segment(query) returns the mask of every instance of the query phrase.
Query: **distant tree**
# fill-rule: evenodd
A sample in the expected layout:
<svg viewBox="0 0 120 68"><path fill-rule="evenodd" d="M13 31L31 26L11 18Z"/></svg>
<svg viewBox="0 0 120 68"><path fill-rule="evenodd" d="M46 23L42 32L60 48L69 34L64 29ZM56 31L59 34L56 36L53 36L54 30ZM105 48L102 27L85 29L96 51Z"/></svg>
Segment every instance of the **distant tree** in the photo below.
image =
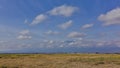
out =
<svg viewBox="0 0 120 68"><path fill-rule="evenodd" d="M96 52L96 54L99 54L99 52Z"/></svg>

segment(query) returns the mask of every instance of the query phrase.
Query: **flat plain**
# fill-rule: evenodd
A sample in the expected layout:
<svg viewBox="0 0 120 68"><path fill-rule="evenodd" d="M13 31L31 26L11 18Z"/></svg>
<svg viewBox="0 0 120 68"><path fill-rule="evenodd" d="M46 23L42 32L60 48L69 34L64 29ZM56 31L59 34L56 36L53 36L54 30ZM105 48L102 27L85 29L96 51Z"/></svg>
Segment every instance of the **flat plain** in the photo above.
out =
<svg viewBox="0 0 120 68"><path fill-rule="evenodd" d="M120 68L120 54L0 54L0 68Z"/></svg>

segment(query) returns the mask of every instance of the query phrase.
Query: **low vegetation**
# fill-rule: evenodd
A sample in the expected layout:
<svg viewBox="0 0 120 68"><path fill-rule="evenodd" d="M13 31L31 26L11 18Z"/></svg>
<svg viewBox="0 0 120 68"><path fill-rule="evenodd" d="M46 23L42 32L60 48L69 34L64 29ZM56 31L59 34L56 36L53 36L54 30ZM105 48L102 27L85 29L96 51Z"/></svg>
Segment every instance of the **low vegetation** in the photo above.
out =
<svg viewBox="0 0 120 68"><path fill-rule="evenodd" d="M120 54L0 54L0 68L119 68L120 66Z"/></svg>

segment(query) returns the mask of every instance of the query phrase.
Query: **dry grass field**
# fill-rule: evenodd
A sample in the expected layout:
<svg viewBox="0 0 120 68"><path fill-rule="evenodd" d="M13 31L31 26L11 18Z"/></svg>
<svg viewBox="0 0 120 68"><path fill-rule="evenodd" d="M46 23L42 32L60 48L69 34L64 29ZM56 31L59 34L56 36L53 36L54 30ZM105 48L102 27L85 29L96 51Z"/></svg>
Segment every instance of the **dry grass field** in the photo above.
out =
<svg viewBox="0 0 120 68"><path fill-rule="evenodd" d="M0 54L0 68L120 68L120 54Z"/></svg>

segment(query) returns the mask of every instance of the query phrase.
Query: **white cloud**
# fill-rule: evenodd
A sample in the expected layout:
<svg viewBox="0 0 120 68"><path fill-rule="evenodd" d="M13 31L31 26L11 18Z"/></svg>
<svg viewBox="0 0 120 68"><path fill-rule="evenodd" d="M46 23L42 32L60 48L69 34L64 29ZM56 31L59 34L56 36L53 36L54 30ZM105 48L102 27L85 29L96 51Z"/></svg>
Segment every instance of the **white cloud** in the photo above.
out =
<svg viewBox="0 0 120 68"><path fill-rule="evenodd" d="M50 30L46 32L45 33L45 34L50 35L58 35L60 33L56 31L52 31Z"/></svg>
<svg viewBox="0 0 120 68"><path fill-rule="evenodd" d="M113 25L118 25L119 24L120 26L120 8L115 8L117 9L114 9L110 11L105 14L101 14L98 18L98 20L105 22L102 24L106 26Z"/></svg>
<svg viewBox="0 0 120 68"><path fill-rule="evenodd" d="M31 39L33 37L30 35L30 31L28 30L25 30L21 31L19 36L16 38L19 39L23 40L27 39Z"/></svg>
<svg viewBox="0 0 120 68"><path fill-rule="evenodd" d="M28 20L26 18L24 22L26 24L28 24Z"/></svg>
<svg viewBox="0 0 120 68"><path fill-rule="evenodd" d="M66 29L70 27L70 25L71 27L73 22L74 21L70 20L66 22L58 26L58 27L62 29Z"/></svg>
<svg viewBox="0 0 120 68"><path fill-rule="evenodd" d="M94 24L86 24L82 26L81 29L85 29L93 27Z"/></svg>
<svg viewBox="0 0 120 68"><path fill-rule="evenodd" d="M119 40L115 41L117 40L111 40L109 41L98 41L96 44L96 46L110 46L108 47L112 46L115 46L120 47L120 41Z"/></svg>
<svg viewBox="0 0 120 68"><path fill-rule="evenodd" d="M36 16L34 20L32 21L31 25L36 25L40 23L41 23L47 19L47 15L41 14L37 16Z"/></svg>
<svg viewBox="0 0 120 68"><path fill-rule="evenodd" d="M18 39L24 40L25 39L31 39L32 37L33 36L25 35L20 35L19 34Z"/></svg>
<svg viewBox="0 0 120 68"><path fill-rule="evenodd" d="M30 41L29 43L23 42L16 40L11 40L7 41L3 42L5 43L0 43L1 46L0 47L1 52L2 50L6 51L6 50L10 51L8 50L17 50L25 48L29 48L33 46L30 44L29 45Z"/></svg>
<svg viewBox="0 0 120 68"><path fill-rule="evenodd" d="M1 46L0 47L1 52L3 50L17 50L27 48L38 48L36 49L41 48L61 48L61 47L65 48L69 47L67 48L74 47L99 47L97 48L101 47L105 47L103 48L108 47L108 48L111 47L116 47L120 48L120 40L111 40L107 41L103 40L94 40L90 39L78 40L74 39L76 40L72 39L68 39L70 40L40 40L31 42L31 41L28 42L27 40L26 42L24 41L25 42L21 41L13 40L7 41L3 43L0 43Z"/></svg>
<svg viewBox="0 0 120 68"><path fill-rule="evenodd" d="M47 13L49 13L51 15L61 15L67 17L71 16L74 12L78 10L78 8L73 6L63 5L62 6L56 7Z"/></svg>
<svg viewBox="0 0 120 68"><path fill-rule="evenodd" d="M76 32L72 32L68 34L68 37L71 38L80 38L85 36L87 34L84 33Z"/></svg>
<svg viewBox="0 0 120 68"><path fill-rule="evenodd" d="M62 6L57 7L49 11L48 10L48 14L53 15L60 15L68 17L72 15L74 12L78 10L78 8L73 6L62 5ZM35 17L30 25L36 25L42 23L47 19L49 15L43 14L39 14L39 15ZM26 21L25 19L24 23L28 23L27 19Z"/></svg>
<svg viewBox="0 0 120 68"><path fill-rule="evenodd" d="M0 40L0 44L7 42L5 41L4 41Z"/></svg>
<svg viewBox="0 0 120 68"><path fill-rule="evenodd" d="M55 42L57 41L51 40L42 40L44 41L40 43L40 45L43 44L43 47L48 48L54 48L55 46L55 45L59 44Z"/></svg>
<svg viewBox="0 0 120 68"><path fill-rule="evenodd" d="M27 35L31 32L28 30L24 30L19 33L22 35Z"/></svg>
<svg viewBox="0 0 120 68"><path fill-rule="evenodd" d="M52 44L55 42L52 40L51 40L47 43Z"/></svg>

